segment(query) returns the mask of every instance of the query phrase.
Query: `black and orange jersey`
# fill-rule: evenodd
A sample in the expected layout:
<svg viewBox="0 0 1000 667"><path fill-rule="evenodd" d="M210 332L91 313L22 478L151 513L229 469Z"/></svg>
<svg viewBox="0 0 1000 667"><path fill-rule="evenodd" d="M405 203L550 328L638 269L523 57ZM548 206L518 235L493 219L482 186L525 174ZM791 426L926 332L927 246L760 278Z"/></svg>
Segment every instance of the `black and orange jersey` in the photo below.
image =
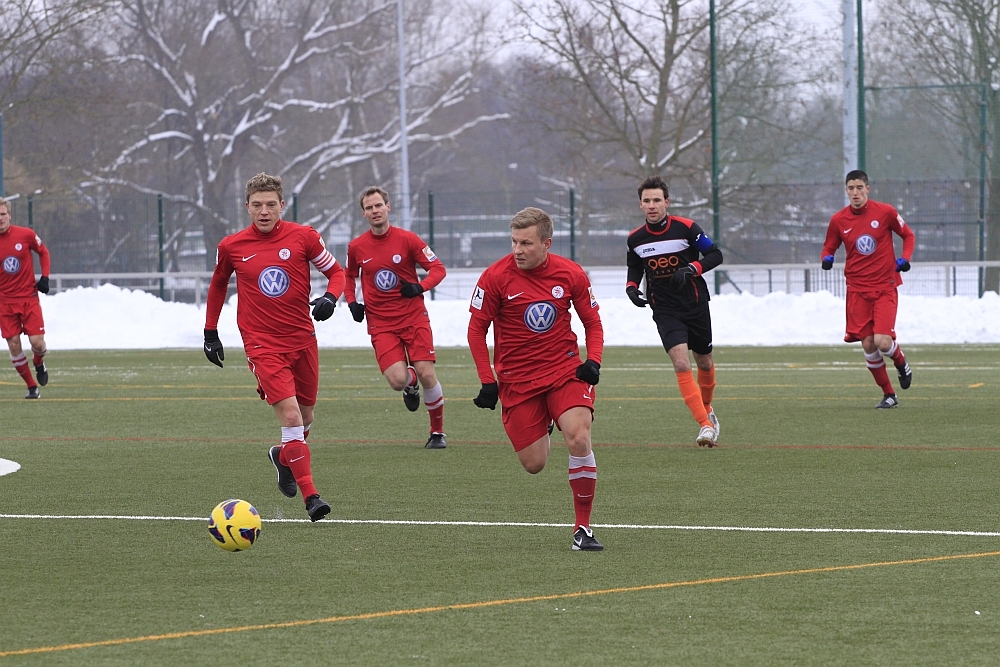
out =
<svg viewBox="0 0 1000 667"><path fill-rule="evenodd" d="M660 224L645 224L629 233L627 244L627 286L638 286L644 276L646 281L645 294L654 310L685 311L698 304L707 303L710 299L708 287L702 275L723 263L723 256L721 251L696 223L688 219L668 215ZM682 286L675 285L672 278L679 268L689 265L695 269L697 275Z"/></svg>

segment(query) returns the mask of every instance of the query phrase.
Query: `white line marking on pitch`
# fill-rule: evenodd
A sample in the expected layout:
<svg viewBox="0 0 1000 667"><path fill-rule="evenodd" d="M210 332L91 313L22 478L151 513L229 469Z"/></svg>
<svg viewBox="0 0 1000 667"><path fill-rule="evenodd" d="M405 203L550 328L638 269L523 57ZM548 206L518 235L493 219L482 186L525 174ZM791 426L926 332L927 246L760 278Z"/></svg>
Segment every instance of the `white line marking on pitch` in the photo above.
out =
<svg viewBox="0 0 1000 667"><path fill-rule="evenodd" d="M15 472L21 468L20 464L14 461L9 460L0 458L0 476L6 475Z"/></svg>
<svg viewBox="0 0 1000 667"><path fill-rule="evenodd" d="M985 537L1000 537L1000 532L988 531L851 528L793 528L771 527L666 525L622 524L606 524L594 523L593 528L644 530L673 530L766 533L845 533L868 534L935 535ZM407 525L432 526L511 527L546 527L561 528L574 527L569 523L461 521L391 520L367 519L334 519L324 518L323 523L344 524ZM126 520L169 521L207 521L207 517L173 516L86 515L0 514L0 519ZM307 519L261 519L265 523L312 523Z"/></svg>

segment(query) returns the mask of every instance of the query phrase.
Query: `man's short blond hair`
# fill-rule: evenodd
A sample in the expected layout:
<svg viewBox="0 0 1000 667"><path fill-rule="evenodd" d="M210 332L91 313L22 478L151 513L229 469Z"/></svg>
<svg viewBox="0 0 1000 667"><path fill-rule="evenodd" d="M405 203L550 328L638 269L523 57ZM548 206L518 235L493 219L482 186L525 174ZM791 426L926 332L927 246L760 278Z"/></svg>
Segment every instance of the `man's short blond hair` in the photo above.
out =
<svg viewBox="0 0 1000 667"><path fill-rule="evenodd" d="M536 227L540 240L544 241L553 237L554 231L552 219L544 210L533 207L527 207L515 214L511 221L510 225L511 229L525 229L531 227Z"/></svg>
<svg viewBox="0 0 1000 667"><path fill-rule="evenodd" d="M261 192L276 192L278 196L279 201L283 202L282 178L278 176L272 176L265 173L261 172L249 180L246 184L246 203L249 203L250 197L254 194Z"/></svg>
<svg viewBox="0 0 1000 667"><path fill-rule="evenodd" d="M10 202L6 199L2 197L0 197L0 207L3 207L7 209L8 214L11 214L11 209Z"/></svg>
<svg viewBox="0 0 1000 667"><path fill-rule="evenodd" d="M364 209L364 201L367 197L378 194L382 197L384 203L389 204L389 196L386 190L377 186L370 186L363 191L359 199L359 203L363 211Z"/></svg>

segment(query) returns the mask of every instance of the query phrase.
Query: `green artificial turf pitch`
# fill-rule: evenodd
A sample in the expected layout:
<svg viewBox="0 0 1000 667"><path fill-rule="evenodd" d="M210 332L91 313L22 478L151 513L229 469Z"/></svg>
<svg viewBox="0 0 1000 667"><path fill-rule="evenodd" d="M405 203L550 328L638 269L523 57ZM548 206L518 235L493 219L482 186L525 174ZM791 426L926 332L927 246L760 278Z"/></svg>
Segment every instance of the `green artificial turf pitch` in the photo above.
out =
<svg viewBox="0 0 1000 667"><path fill-rule="evenodd" d="M426 451L427 412L409 413L378 373L371 350L322 350L320 399L310 441L315 482L340 522L276 522L306 517L301 501L280 496L266 452L279 430L236 348L220 371L197 350L54 352L47 358L52 380L39 401L23 401L24 387L10 368L0 380L0 456L23 466L0 480L0 665L624 665L995 665L1000 651L1000 561L998 403L999 346L907 346L915 381L894 411L872 409L880 397L856 345L821 348L726 348L717 350L716 411L721 421L721 448L695 447L696 431L662 349L606 349L593 434L599 474L593 522L604 553L572 552L569 526L573 519L564 448L557 431L548 467L535 477L522 471L501 427L500 413L476 409L471 401L479 385L467 350L440 350L438 373L445 390L448 450ZM232 555L212 545L204 521L215 504L233 496L251 501L264 517L263 533L253 549ZM178 517L170 520L111 518L34 518L30 516ZM723 527L802 530L727 530Z"/></svg>

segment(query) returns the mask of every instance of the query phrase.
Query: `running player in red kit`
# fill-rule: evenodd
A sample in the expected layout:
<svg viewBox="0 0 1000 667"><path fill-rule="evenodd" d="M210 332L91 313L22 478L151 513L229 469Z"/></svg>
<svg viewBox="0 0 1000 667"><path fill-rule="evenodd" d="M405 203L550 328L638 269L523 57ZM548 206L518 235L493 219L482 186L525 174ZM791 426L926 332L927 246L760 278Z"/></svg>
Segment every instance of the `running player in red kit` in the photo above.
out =
<svg viewBox="0 0 1000 667"><path fill-rule="evenodd" d="M360 203L364 217L369 221L370 229L349 243L347 254L346 300L355 321L360 322L367 317L367 327L380 369L392 389L403 392L403 400L407 410L416 411L420 404L419 385L424 386L424 402L430 418L430 435L425 447L431 449L446 449L446 439L443 426L444 393L434 370L436 359L430 322L422 294L438 285L446 274L445 267L430 247L414 233L391 225L388 216L391 209L386 190L370 186L361 194ZM360 275L364 304L356 301L356 279ZM420 282L416 270L418 265L429 274Z"/></svg>
<svg viewBox="0 0 1000 667"><path fill-rule="evenodd" d="M888 375L882 355L889 357L895 365L901 389L909 389L912 379L911 370L901 349L896 343L895 322L897 310L897 286L903 283L900 273L908 271L915 244L915 234L892 206L869 199L870 188L867 173L855 169L846 175L846 190L851 204L834 214L830 221L822 251L822 268L827 271L832 268L836 251L843 242L846 249L845 276L847 288L846 301L846 342L861 342L870 372L883 392L883 398L875 407L881 409L898 407L898 400ZM893 245L893 232L903 239L902 257L896 259Z"/></svg>
<svg viewBox="0 0 1000 667"><path fill-rule="evenodd" d="M44 338L44 325L40 303L37 292L49 293L50 253L32 229L12 225L9 202L0 197L0 259L2 266L0 273L0 333L7 342L12 363L28 387L26 399L36 399L40 397L39 385L44 386L48 383L48 374L43 358L47 351ZM32 351L36 377L32 377L20 338L22 333L27 334ZM36 283L31 252L38 254L42 274Z"/></svg>
<svg viewBox="0 0 1000 667"><path fill-rule="evenodd" d="M482 274L472 295L468 340L482 386L474 402L477 407L495 409L498 399L502 405L502 423L524 469L533 475L543 470L550 452L549 424L554 420L562 432L569 454L569 482L573 495L575 520L572 550L597 551L604 549L589 526L598 470L590 442L596 386L599 381L603 344L603 328L589 279L579 264L549 252L554 226L548 214L538 208L525 208L511 219L512 253L491 265ZM571 303L584 325L588 358L581 363L577 339L571 328ZM487 332L493 324L495 378L487 344Z"/></svg>
<svg viewBox="0 0 1000 667"><path fill-rule="evenodd" d="M216 328L225 299L230 276L236 272L238 294L237 317L249 367L258 381L257 393L273 407L281 426L281 444L270 448L269 457L278 473L278 489L289 498L296 496L296 488L301 489L310 520L315 522L330 513L330 505L321 498L313 483L307 439L313 419L318 390L319 361L315 330L309 318L309 304L317 322L329 319L344 288L344 272L314 229L279 219L284 206L281 178L260 173L246 184L246 205L252 225L223 239L218 246L217 261L207 300L204 349L208 360L222 368L225 353ZM310 302L310 263L329 279L326 294Z"/></svg>
<svg viewBox="0 0 1000 667"><path fill-rule="evenodd" d="M671 360L683 400L700 428L696 444L710 448L718 445L719 421L711 404L716 387L709 291L703 274L723 263L722 252L694 221L667 214L669 199L667 184L659 175L644 180L638 187L640 205L645 217L645 224L630 233L627 240L627 272L626 295L638 307L650 305L662 344ZM691 357L692 353L698 370L696 383L692 370ZM639 284L645 277L646 299L640 291Z"/></svg>

